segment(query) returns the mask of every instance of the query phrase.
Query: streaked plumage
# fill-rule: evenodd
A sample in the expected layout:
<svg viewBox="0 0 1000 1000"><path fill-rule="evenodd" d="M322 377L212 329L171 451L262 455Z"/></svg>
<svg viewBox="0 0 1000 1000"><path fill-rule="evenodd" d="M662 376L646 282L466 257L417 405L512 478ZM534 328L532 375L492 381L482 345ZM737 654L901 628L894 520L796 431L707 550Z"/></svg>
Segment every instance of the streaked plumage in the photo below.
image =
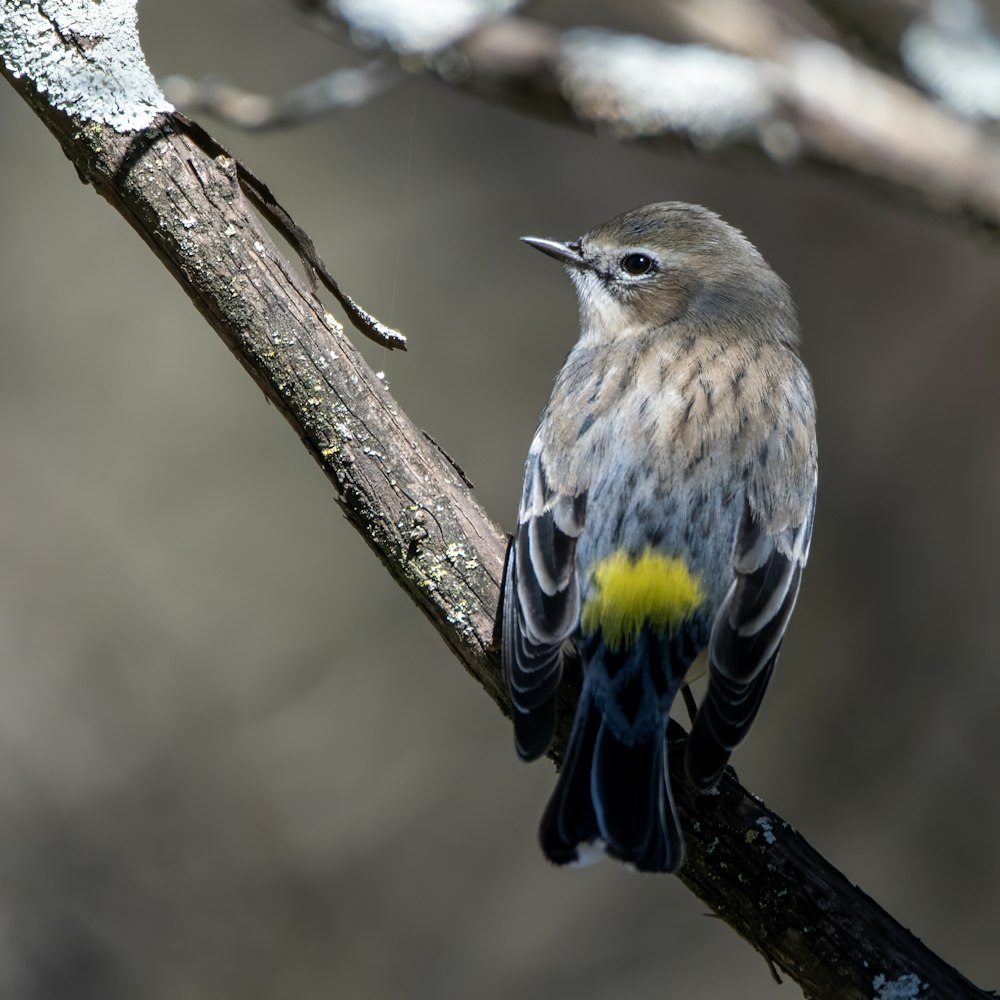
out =
<svg viewBox="0 0 1000 1000"><path fill-rule="evenodd" d="M560 372L528 454L517 528L508 562L502 622L502 658L512 704L517 752L526 760L543 755L555 731L554 701L567 644L575 645L583 668L583 686L567 754L539 833L544 851L556 863L578 862L591 844L642 870L676 871L684 851L665 766L665 727L671 705L692 660L708 646L709 685L686 746L687 773L698 788L711 788L752 723L777 658L808 553L816 486L814 406L809 378L795 351L798 330L788 290L744 236L703 207L663 202L629 212L568 244L530 238L526 241L566 264L580 299L581 335Z"/></svg>

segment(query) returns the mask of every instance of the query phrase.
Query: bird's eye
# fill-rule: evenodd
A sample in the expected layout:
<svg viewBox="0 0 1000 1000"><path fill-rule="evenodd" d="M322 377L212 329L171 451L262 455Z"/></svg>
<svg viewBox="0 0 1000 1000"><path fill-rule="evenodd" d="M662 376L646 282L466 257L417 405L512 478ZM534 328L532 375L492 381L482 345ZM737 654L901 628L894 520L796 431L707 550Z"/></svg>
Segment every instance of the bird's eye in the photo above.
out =
<svg viewBox="0 0 1000 1000"><path fill-rule="evenodd" d="M630 275L635 276L641 276L655 271L656 267L655 261L648 255L641 253L629 253L622 258L620 263L623 270Z"/></svg>

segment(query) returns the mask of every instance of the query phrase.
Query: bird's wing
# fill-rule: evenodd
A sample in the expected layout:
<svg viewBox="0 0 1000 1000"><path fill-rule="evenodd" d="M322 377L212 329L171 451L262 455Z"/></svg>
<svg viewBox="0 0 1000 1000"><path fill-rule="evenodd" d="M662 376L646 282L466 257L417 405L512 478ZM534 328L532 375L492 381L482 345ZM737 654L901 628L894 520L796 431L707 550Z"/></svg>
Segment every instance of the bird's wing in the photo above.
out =
<svg viewBox="0 0 1000 1000"><path fill-rule="evenodd" d="M556 490L550 481L540 449L533 449L528 456L517 529L509 551L505 574L501 648L501 659L511 700L517 753L527 761L542 755L550 744L555 724L555 692L561 676L563 643L574 633L579 617L580 601L575 569L576 542L583 527L586 508L586 492L570 496Z"/></svg>
<svg viewBox="0 0 1000 1000"><path fill-rule="evenodd" d="M709 686L690 733L686 755L687 771L693 783L700 788L712 787L719 778L733 750L746 735L756 715L775 664L798 593L802 570L807 560L814 516L816 491L814 479L797 523L774 531L747 499L736 538L733 561L736 577L717 614L708 646Z"/></svg>

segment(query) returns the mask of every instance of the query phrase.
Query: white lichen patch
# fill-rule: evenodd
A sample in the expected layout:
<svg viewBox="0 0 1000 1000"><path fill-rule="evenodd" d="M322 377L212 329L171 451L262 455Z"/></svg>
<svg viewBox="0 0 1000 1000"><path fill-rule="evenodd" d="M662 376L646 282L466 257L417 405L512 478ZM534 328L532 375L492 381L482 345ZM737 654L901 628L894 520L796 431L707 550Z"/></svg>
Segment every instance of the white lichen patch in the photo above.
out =
<svg viewBox="0 0 1000 1000"><path fill-rule="evenodd" d="M758 818L755 822L762 832L764 840L767 844L772 845L777 842L777 838L774 832L772 823L769 817L763 816Z"/></svg>
<svg viewBox="0 0 1000 1000"><path fill-rule="evenodd" d="M917 975L910 973L891 981L883 974L876 975L873 979L872 984L875 991L872 1000L918 1000L927 984L921 981Z"/></svg>
<svg viewBox="0 0 1000 1000"><path fill-rule="evenodd" d="M86 121L107 125L121 133L147 128L157 114L174 110L153 78L140 47L137 30L136 0L33 0L0 0L0 55L12 76L30 78L40 92L47 93L53 106Z"/></svg>
<svg viewBox="0 0 1000 1000"><path fill-rule="evenodd" d="M703 46L677 46L640 36L625 35L600 29L578 29L567 33L560 55L559 74L564 95L580 117L608 125L616 135L631 138L669 132L683 132L702 145L714 146L751 136L774 114L776 103L772 87L763 78L754 60Z"/></svg>
<svg viewBox="0 0 1000 1000"><path fill-rule="evenodd" d="M465 630L469 625L468 618L468 603L464 600L460 600L454 608L446 614L446 619L448 623L459 629Z"/></svg>
<svg viewBox="0 0 1000 1000"><path fill-rule="evenodd" d="M979 5L971 0L933 0L928 9L928 16L913 21L901 39L900 52L910 73L943 103L962 116L975 120L1000 120L1000 40L992 32Z"/></svg>
<svg viewBox="0 0 1000 1000"><path fill-rule="evenodd" d="M416 54L438 50L457 41L485 22L500 16L519 4L520 0L421 0L329 0L329 6L349 23L356 41L389 46L399 52Z"/></svg>

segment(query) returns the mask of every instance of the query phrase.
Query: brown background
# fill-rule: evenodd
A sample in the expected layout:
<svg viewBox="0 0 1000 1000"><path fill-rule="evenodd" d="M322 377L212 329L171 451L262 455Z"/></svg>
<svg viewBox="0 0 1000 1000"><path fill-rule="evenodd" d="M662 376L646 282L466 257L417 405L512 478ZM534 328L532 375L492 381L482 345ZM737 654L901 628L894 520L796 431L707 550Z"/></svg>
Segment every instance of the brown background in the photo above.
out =
<svg viewBox="0 0 1000 1000"><path fill-rule="evenodd" d="M780 994L761 959L672 879L641 878L608 863L574 873L549 869L535 847L534 829L554 777L549 764L518 765L507 725L340 516L326 480L143 244L76 176L41 125L9 89L0 90L0 304L0 996L35 998L363 997L771 997ZM569 238L626 208L665 197L703 202L743 229L792 286L820 405L821 491L812 558L778 675L754 732L735 760L742 780L915 933L982 986L1000 986L1000 825L996 570L1000 538L1000 286L995 245L827 178L661 156L553 128L415 79L363 109L289 132L253 136L205 123L272 185L352 295L412 338L408 355L364 349L407 411L465 466L488 510L510 525L525 451L554 374L575 336L575 301L560 268L517 243L523 233ZM221 73L269 93L357 58L310 33L278 0L142 2L139 27L154 72ZM543 9L579 20L582 6L550 2Z"/></svg>

